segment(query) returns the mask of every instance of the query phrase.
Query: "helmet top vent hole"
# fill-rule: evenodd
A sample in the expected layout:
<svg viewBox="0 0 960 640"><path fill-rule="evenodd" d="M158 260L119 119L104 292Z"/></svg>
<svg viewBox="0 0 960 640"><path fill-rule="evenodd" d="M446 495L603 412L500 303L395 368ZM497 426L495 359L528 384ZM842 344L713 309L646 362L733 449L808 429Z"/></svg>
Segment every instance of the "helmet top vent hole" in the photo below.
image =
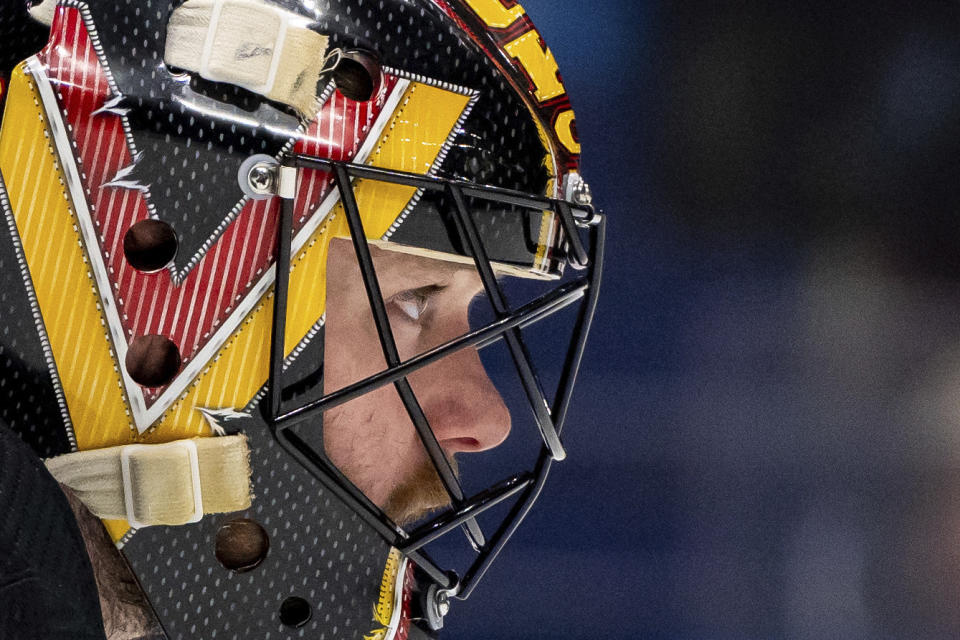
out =
<svg viewBox="0 0 960 640"><path fill-rule="evenodd" d="M181 356L179 349L173 341L166 337L158 335L145 335L137 337L130 343L125 360L125 365L128 373L135 382L145 387L163 387L170 383L179 371L182 363Z"/></svg>
<svg viewBox="0 0 960 640"><path fill-rule="evenodd" d="M140 271L149 273L159 271L172 263L177 253L178 243L175 231L168 223L159 220L147 219L138 222L131 226L124 235L123 244L124 255L129 264Z"/></svg>
<svg viewBox="0 0 960 640"><path fill-rule="evenodd" d="M371 53L364 51L351 51L343 54L342 58L333 71L333 79L340 93L350 100L362 102L370 100L379 88L381 71L377 58Z"/></svg>
<svg viewBox="0 0 960 640"><path fill-rule="evenodd" d="M269 549L269 537L261 525L254 520L246 519L236 519L223 524L217 532L215 540L215 555L217 559L225 568L238 573L249 571L260 565L266 556Z"/></svg>
<svg viewBox="0 0 960 640"><path fill-rule="evenodd" d="M279 616L282 623L287 626L296 628L304 625L309 621L312 616L312 609L309 603L302 598L296 596L292 596L285 599L280 606Z"/></svg>

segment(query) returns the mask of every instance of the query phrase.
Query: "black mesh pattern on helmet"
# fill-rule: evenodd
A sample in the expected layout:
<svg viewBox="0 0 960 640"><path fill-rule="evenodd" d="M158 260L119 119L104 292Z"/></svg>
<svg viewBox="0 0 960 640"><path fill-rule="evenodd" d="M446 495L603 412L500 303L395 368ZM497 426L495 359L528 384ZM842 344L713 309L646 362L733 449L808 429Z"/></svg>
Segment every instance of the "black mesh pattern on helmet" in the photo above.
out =
<svg viewBox="0 0 960 640"><path fill-rule="evenodd" d="M97 29L109 70L123 97L120 106L127 110L136 161L129 179L149 188L147 200L157 217L171 225L178 235L179 247L175 265L182 270L240 202L243 195L238 186L237 173L244 159L255 154L276 155L298 127L296 118L242 88L172 73L163 63L167 20L177 3L161 1L144 4L138 0L119 1L90 0L87 5ZM222 115L218 118L201 117L183 107L183 101L199 104ZM269 129L285 131L287 136L272 133ZM248 124L252 118L262 124L256 126Z"/></svg>
<svg viewBox="0 0 960 640"><path fill-rule="evenodd" d="M0 0L0 78L8 78L14 66L29 56L39 51L47 41L48 29L32 20L27 12L29 5L25 0Z"/></svg>
<svg viewBox="0 0 960 640"><path fill-rule="evenodd" d="M318 640L361 640L379 626L372 616L389 547L345 505L321 488L318 482L276 443L266 426L258 418L241 421L252 451L254 503L249 511L221 516L209 516L196 524L177 527L149 527L135 534L123 548L171 639L220 638L248 638L279 639L309 637ZM263 563L248 573L234 573L220 565L214 554L216 532L223 523L234 518L251 518L260 524L270 537L270 549ZM282 625L278 617L281 603L289 596L303 597L312 607L312 618L299 630Z"/></svg>
<svg viewBox="0 0 960 640"><path fill-rule="evenodd" d="M536 210L513 208L492 202L477 203L471 202L474 221L493 262L529 268L532 256L537 252L543 214ZM450 217L452 206L447 196L440 194L426 194L418 205L417 215L411 215L390 238L394 242L444 252L470 255L457 235ZM445 224L437 224L442 220Z"/></svg>

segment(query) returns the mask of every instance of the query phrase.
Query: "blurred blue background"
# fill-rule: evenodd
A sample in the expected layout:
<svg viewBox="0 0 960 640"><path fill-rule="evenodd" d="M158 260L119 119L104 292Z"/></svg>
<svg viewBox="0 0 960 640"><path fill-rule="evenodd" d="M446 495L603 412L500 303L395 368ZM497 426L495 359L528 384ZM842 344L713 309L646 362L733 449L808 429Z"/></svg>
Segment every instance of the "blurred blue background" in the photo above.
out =
<svg viewBox="0 0 960 640"><path fill-rule="evenodd" d="M954 3L670 3L618 1L524 0L559 63L577 113L584 172L610 222L604 291L565 441L571 457L556 469L538 505L472 598L455 606L445 629L450 638L960 638L960 197L960 8Z"/></svg>

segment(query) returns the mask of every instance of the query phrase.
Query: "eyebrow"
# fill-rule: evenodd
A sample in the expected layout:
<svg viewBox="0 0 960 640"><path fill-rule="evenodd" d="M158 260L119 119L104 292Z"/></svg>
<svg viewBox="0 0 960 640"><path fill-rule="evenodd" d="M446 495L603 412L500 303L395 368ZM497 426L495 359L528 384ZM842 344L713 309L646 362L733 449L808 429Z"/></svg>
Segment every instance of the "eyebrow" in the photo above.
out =
<svg viewBox="0 0 960 640"><path fill-rule="evenodd" d="M424 286L402 290L390 297L395 297L403 293L408 293L428 298L448 288L449 285L432 284Z"/></svg>

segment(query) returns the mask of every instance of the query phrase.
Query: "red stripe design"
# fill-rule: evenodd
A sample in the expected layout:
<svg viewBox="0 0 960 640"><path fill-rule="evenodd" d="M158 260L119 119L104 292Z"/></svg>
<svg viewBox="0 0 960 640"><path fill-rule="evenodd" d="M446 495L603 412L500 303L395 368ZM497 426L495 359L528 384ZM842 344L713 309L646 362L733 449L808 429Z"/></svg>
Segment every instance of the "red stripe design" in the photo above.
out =
<svg viewBox="0 0 960 640"><path fill-rule="evenodd" d="M146 334L166 335L178 345L185 363L192 359L272 263L279 205L275 199L248 202L177 287L167 270L147 275L132 268L124 258L122 247L124 233L135 223L148 217L146 197L140 190L104 186L133 161L124 133L122 116L112 113L93 114L113 97L102 62L97 55L79 9L58 7L49 43L39 57L45 63L70 132L99 243L127 339ZM368 134L397 78L389 77L376 100L358 104L335 92L296 142L294 151L339 160L351 160ZM296 201L295 230L303 226L332 187L327 172L306 171L301 174ZM164 389L143 389L149 407ZM236 202L224 202L223 213L226 217Z"/></svg>

